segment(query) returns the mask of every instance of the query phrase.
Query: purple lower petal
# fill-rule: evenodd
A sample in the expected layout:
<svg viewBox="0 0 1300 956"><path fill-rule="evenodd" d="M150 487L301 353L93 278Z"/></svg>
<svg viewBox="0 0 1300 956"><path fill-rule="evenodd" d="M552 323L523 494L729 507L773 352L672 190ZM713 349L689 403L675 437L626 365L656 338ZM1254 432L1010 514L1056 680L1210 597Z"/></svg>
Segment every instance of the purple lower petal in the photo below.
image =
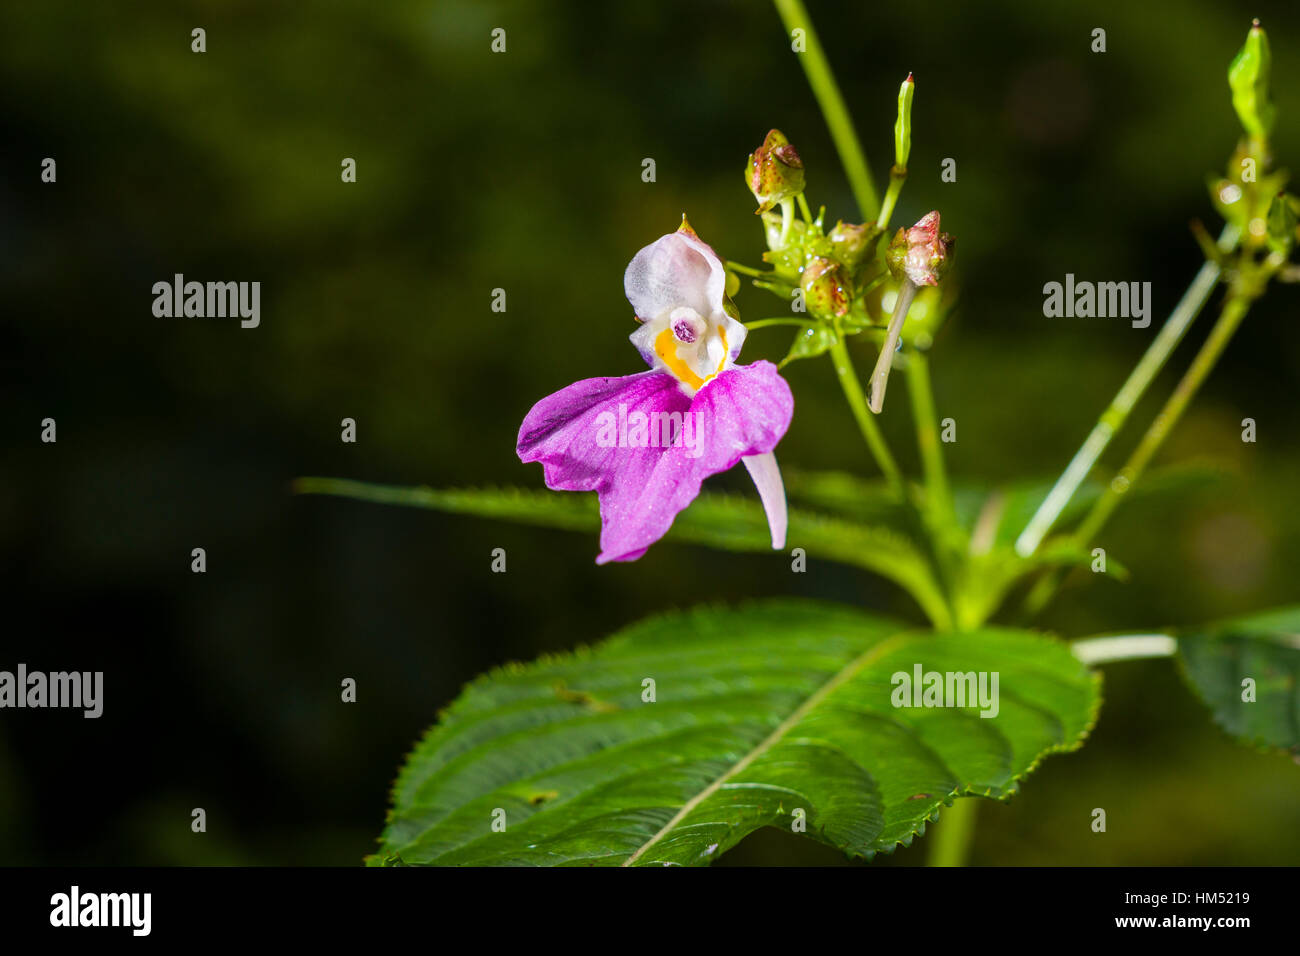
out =
<svg viewBox="0 0 1300 956"><path fill-rule="evenodd" d="M743 457L771 452L787 430L793 413L793 395L773 364L759 361L748 366L735 366L704 385L694 397L689 410L694 420L695 439L662 451L647 482L639 479L635 485L618 481L602 500L602 553L597 562L634 559L668 530L677 514L695 499L705 478L734 467Z"/></svg>
<svg viewBox="0 0 1300 956"><path fill-rule="evenodd" d="M602 516L602 542L609 527L606 504L611 497L619 497L618 490L646 485L665 447L629 447L625 440L611 448L602 446L603 415L613 415L617 426L623 405L623 422L636 411L651 417L658 413L686 413L691 403L673 376L663 372L648 372L627 376L582 380L539 401L525 417L518 436L517 453L523 462L541 461L546 485L555 490L599 492ZM635 554L626 554L619 559L630 561L641 555L650 540Z"/></svg>
<svg viewBox="0 0 1300 956"><path fill-rule="evenodd" d="M725 371L688 400L672 376L659 372L578 382L540 401L527 415L519 433L518 454L524 462L542 461L547 486L558 490L598 491L602 520L600 563L635 560L668 530L677 514L697 496L704 478L735 466L744 456L770 453L787 429L794 409L792 392L771 363L759 362ZM647 415L654 423L658 414L685 416L669 447L628 447L638 441L633 429L626 424L636 411ZM601 435L611 416L618 424L617 447L607 447L609 431ZM651 427L654 442L663 436L657 427Z"/></svg>

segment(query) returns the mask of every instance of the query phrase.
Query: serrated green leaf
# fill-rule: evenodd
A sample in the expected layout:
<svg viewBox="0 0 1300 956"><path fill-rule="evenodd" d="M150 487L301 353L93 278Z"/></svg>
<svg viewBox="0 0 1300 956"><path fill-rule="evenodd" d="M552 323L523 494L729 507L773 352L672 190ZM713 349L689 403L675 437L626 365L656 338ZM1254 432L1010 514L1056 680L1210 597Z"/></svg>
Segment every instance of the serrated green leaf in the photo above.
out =
<svg viewBox="0 0 1300 956"><path fill-rule="evenodd" d="M1099 703L1099 679L1074 658L1065 644L1037 634L1002 629L952 635L909 631L903 625L846 607L799 601L772 601L734 609L708 608L667 614L632 626L594 649L503 668L472 683L411 754L396 784L381 850L368 862L446 865L707 865L761 826L791 829L862 858L908 843L956 796L1007 797L1046 754L1078 748L1091 726ZM918 663L925 672L999 672L998 714L981 718L978 707L894 707L892 674L913 672ZM654 701L643 700L647 678L654 681Z"/></svg>
<svg viewBox="0 0 1300 956"><path fill-rule="evenodd" d="M1188 682L1209 706L1217 724L1247 744L1287 750L1300 755L1300 606L1292 606L1176 633L1177 641L1176 657ZM1254 702L1243 700L1246 679L1253 681Z"/></svg>
<svg viewBox="0 0 1300 956"><path fill-rule="evenodd" d="M539 526L598 533L601 523L595 494L559 493L541 489L442 489L389 486L340 479L298 478L294 486L298 493L324 494L506 520ZM800 509L789 510L788 548L803 548L808 558L857 566L898 583L912 595L933 623L947 626L951 621L945 597L926 556L912 539L891 528L869 526ZM772 553L767 518L758 500L705 492L677 517L665 540L697 544L731 551Z"/></svg>

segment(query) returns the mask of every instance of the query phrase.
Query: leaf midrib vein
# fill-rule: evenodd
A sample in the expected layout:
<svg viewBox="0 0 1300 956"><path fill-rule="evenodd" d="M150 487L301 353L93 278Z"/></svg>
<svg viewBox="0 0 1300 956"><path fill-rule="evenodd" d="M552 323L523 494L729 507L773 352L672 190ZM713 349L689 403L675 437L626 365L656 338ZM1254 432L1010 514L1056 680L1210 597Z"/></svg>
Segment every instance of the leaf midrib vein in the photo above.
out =
<svg viewBox="0 0 1300 956"><path fill-rule="evenodd" d="M632 866L652 847L668 834L697 807L719 790L728 780L740 773L774 746L824 700L894 646L904 641L908 635L904 632L878 642L852 660L841 670L816 690L763 740L707 786L688 800L676 814L657 832L631 854L620 866Z"/></svg>
<svg viewBox="0 0 1300 956"><path fill-rule="evenodd" d="M718 722L705 722L697 724L683 724L668 731L651 731L642 736L628 737L613 745L539 769L534 772L501 784L484 793L475 795L482 797L511 785L520 785L561 772L603 754L607 755L616 749L632 745L641 745L656 741L666 733L675 734L679 731L698 730L727 724ZM751 689L736 689L679 702L675 701L663 705L663 709L673 712L691 713L693 708L702 700L712 704L739 698L767 697L776 692L797 692L800 688L774 686L765 690ZM521 727L490 742L499 746L504 738L528 742L540 730L561 732L580 722L596 723L614 715L587 711L575 712L573 715L538 727ZM472 770L477 746L482 746L480 742L455 754L444 763L428 772L424 780L414 789L419 792L436 777L464 760ZM433 809L434 803L411 797L401 812ZM456 737L449 737L442 746L458 741ZM617 715L628 716L631 711L618 711ZM439 755L440 751L429 754L430 760Z"/></svg>

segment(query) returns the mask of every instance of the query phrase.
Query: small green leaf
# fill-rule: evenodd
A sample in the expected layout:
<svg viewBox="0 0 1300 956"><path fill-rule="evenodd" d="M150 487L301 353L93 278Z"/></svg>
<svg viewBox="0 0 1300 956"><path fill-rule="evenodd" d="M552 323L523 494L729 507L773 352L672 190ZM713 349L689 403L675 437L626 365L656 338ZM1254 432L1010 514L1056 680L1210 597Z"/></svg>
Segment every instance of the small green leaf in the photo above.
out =
<svg viewBox="0 0 1300 956"><path fill-rule="evenodd" d="M407 865L707 865L762 826L791 830L860 858L906 845L957 796L1006 798L1045 755L1079 747L1099 708L1099 680L1071 655L1067 645L1042 635L1009 630L933 635L842 606L777 600L734 609L708 608L666 614L635 625L592 649L501 669L474 681L412 752L393 789L393 805L373 865L396 859ZM895 707L899 673L912 677L918 665L924 673L999 673L997 714L981 718L981 707ZM556 691L557 686L579 690L607 705L602 710Z"/></svg>
<svg viewBox="0 0 1300 956"><path fill-rule="evenodd" d="M1300 756L1300 606L1291 606L1177 633L1177 657L1187 680L1211 709L1216 722L1234 736L1251 745L1283 749Z"/></svg>
<svg viewBox="0 0 1300 956"><path fill-rule="evenodd" d="M1271 55L1267 37L1259 22L1255 21L1242 48L1233 59L1227 72L1234 108L1245 131L1251 136L1261 140L1267 140L1275 119L1275 109L1269 98L1269 81L1271 66Z"/></svg>
<svg viewBox="0 0 1300 956"><path fill-rule="evenodd" d="M837 337L833 327L821 322L811 324L798 331L787 354L780 364L782 367L796 360L815 357L824 353L834 345Z"/></svg>

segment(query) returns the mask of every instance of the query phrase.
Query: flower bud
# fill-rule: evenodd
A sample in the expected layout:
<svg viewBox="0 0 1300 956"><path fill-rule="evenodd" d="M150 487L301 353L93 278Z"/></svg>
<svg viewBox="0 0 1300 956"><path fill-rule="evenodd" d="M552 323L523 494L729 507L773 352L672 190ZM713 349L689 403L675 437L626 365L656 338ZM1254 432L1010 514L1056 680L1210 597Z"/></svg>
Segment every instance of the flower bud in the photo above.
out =
<svg viewBox="0 0 1300 956"><path fill-rule="evenodd" d="M936 286L946 272L955 242L949 234L940 232L940 214L933 210L909 229L899 229L887 250L886 258L891 274L900 281L905 277L916 286Z"/></svg>
<svg viewBox="0 0 1300 956"><path fill-rule="evenodd" d="M834 259L822 256L814 256L809 260L802 273L801 283L808 311L819 318L842 317L849 312L852 296L852 284L846 268Z"/></svg>
<svg viewBox="0 0 1300 956"><path fill-rule="evenodd" d="M828 236L834 257L850 268L856 268L874 248L880 230L873 224L852 224L838 221Z"/></svg>
<svg viewBox="0 0 1300 956"><path fill-rule="evenodd" d="M1256 19L1244 44L1231 63L1228 74L1234 108L1246 132L1255 139L1267 140L1275 118L1275 110L1269 98L1269 78L1271 67L1271 55L1267 36Z"/></svg>
<svg viewBox="0 0 1300 956"><path fill-rule="evenodd" d="M913 77L910 72L901 85L898 100L898 110L895 128L895 165L900 169L906 169L910 155L911 141L911 112L914 89Z"/></svg>
<svg viewBox="0 0 1300 956"><path fill-rule="evenodd" d="M779 130L773 129L767 135L762 145L749 156L745 172L747 185L759 203L758 213L766 212L782 201L791 199L804 191L805 179L803 164L796 149Z"/></svg>

